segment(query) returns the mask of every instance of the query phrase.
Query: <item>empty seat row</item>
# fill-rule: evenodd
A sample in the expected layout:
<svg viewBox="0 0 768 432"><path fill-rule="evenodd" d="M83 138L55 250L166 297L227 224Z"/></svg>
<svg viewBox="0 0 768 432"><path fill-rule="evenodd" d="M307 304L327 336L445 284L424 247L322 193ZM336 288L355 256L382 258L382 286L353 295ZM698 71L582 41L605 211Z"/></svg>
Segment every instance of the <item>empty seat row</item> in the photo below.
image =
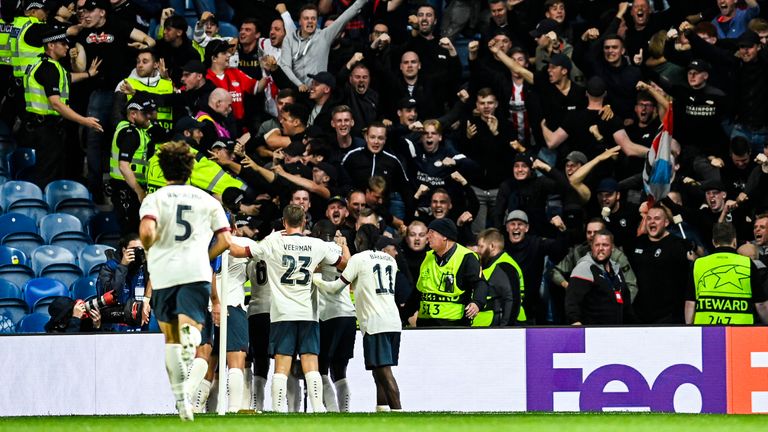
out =
<svg viewBox="0 0 768 432"><path fill-rule="evenodd" d="M96 244L86 246L76 256L70 251L58 246L44 245L35 249L28 259L23 251L5 246L0 246L0 278L13 283L20 287L29 280L36 277L47 277L59 280L67 286L82 276L87 276L98 273L101 265L107 261L106 254L108 250L115 250L111 246Z"/></svg>
<svg viewBox="0 0 768 432"><path fill-rule="evenodd" d="M81 220L84 225L97 211L91 195L85 186L77 182L69 180L58 180L47 185L44 193L35 183L19 180L13 180L4 182L0 188L0 205L5 213L21 213L38 221L49 212L59 212L71 214Z"/></svg>
<svg viewBox="0 0 768 432"><path fill-rule="evenodd" d="M60 281L48 278L37 278L29 280L22 289L7 281L0 281L0 315L10 319L15 325L26 313L37 313L48 314L48 307L56 297L69 297L75 299L88 300L96 295L96 287L97 275L83 277L74 282L71 287L67 287Z"/></svg>

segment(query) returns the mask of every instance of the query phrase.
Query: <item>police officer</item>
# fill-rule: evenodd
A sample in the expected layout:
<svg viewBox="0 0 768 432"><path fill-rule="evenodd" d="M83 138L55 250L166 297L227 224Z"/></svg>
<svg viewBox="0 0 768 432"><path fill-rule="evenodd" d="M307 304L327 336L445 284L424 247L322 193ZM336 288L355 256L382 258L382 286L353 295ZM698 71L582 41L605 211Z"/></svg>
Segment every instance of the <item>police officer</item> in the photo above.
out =
<svg viewBox="0 0 768 432"><path fill-rule="evenodd" d="M458 230L454 222L447 218L433 220L429 225L427 238L431 248L421 265L417 286L418 294L420 296L417 327L468 325L485 306L487 301L488 288L486 283L480 276L480 264L477 255L457 242Z"/></svg>
<svg viewBox="0 0 768 432"><path fill-rule="evenodd" d="M157 113L157 120L166 130L171 130L173 126L173 117L172 108L163 95L167 95L174 92L173 84L171 80L162 76L159 59L154 51L148 48L139 51L137 55L136 66L129 77L123 80L118 86L119 89L128 93L127 100L130 101L136 92L144 92L152 94L158 104Z"/></svg>
<svg viewBox="0 0 768 432"><path fill-rule="evenodd" d="M477 248L483 268L482 273L489 286L488 304L485 310L481 311L472 322L472 327L502 326L524 324L526 320L526 315L521 303L525 288L522 270L510 255L504 251L504 237L497 228L489 228L479 233L477 239Z"/></svg>
<svg viewBox="0 0 768 432"><path fill-rule="evenodd" d="M139 222L138 211L141 203L146 195L147 180L146 176L149 157L152 152L150 147L151 141L148 130L151 125L151 117L157 108L153 98L147 93L140 92L136 94L126 106L125 120L120 121L117 126L113 137L110 161L110 183L112 190L112 202L119 221L124 234L138 231Z"/></svg>
<svg viewBox="0 0 768 432"><path fill-rule="evenodd" d="M24 77L25 117L23 125L23 134L27 142L36 149L36 170L35 181L42 189L51 181L63 178L65 167L64 161L66 157L64 118L91 129L103 131L98 119L91 117L83 117L68 106L69 90L70 82L76 82L98 74L99 60L95 59L86 72L69 73L64 70L59 61L68 55L68 43L64 29L50 28L42 34L41 41L45 51Z"/></svg>
<svg viewBox="0 0 768 432"><path fill-rule="evenodd" d="M18 112L11 107L20 106L24 92L24 78L27 68L38 62L40 56L44 51L44 47L34 42L39 41L39 33L47 28L43 25L47 18L50 5L48 0L26 0L23 14L14 18L10 25L10 32L7 43L9 58L8 64L12 66L12 73L13 79L8 82L7 93L8 97L3 114L3 119L11 127Z"/></svg>
<svg viewBox="0 0 768 432"><path fill-rule="evenodd" d="M759 315L763 323L768 323L768 304L765 291L755 265L750 258L736 254L736 230L730 223L715 223L712 232L712 241L715 248L712 254L695 260L685 304L685 324L710 325L754 325L754 311Z"/></svg>

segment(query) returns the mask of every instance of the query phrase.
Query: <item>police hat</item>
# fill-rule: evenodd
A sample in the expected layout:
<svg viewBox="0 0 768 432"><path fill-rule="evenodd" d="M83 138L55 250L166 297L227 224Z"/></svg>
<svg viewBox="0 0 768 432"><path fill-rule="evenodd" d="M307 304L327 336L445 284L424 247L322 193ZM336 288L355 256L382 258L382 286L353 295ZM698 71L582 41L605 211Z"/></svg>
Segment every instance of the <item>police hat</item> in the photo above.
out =
<svg viewBox="0 0 768 432"><path fill-rule="evenodd" d="M141 111L145 113L157 110L157 106L155 101L153 97L148 93L144 92L136 92L135 96L125 105L126 112L129 110L134 110Z"/></svg>

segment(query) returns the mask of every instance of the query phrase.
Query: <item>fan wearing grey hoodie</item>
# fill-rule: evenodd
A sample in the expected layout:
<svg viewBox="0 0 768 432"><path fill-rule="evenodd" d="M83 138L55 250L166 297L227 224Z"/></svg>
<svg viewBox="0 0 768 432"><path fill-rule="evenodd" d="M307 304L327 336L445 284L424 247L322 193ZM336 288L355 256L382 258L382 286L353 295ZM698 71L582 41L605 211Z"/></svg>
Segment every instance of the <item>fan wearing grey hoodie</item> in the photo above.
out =
<svg viewBox="0 0 768 432"><path fill-rule="evenodd" d="M299 88L308 88L310 80L307 75L327 70L327 65L330 48L337 34L345 27L347 23L359 13L369 0L357 0L346 10L329 27L322 29L318 28L317 23L318 13L317 6L309 4L301 8L299 15L299 28L285 37L279 62L280 67L285 75Z"/></svg>

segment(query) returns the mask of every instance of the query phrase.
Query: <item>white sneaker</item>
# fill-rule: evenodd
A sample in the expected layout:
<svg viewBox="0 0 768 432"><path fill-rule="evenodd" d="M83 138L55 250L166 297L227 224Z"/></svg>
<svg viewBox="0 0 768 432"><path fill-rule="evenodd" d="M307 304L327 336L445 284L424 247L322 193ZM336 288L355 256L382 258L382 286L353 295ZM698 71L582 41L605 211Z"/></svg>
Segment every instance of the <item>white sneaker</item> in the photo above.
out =
<svg viewBox="0 0 768 432"><path fill-rule="evenodd" d="M176 402L176 408L182 421L194 421L194 416L192 406L190 402L185 398L184 400Z"/></svg>

